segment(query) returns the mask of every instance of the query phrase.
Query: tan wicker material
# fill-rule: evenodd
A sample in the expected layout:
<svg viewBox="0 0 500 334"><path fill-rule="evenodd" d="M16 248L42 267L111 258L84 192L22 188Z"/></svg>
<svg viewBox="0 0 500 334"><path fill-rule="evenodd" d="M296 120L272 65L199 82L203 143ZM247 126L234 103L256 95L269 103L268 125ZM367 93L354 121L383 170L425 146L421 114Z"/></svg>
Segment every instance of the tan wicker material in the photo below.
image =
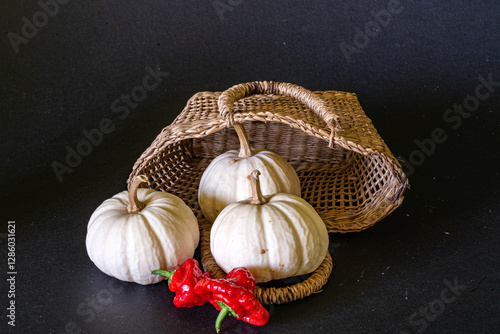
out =
<svg viewBox="0 0 500 334"><path fill-rule="evenodd" d="M312 92L293 84L268 82L253 82L234 86L224 92L201 92L194 95L171 125L164 128L151 145L138 159L129 178L129 184L136 175L146 174L151 188L169 192L182 198L193 210L199 221L202 237L202 263L212 274L217 273L204 249L207 245L203 237L211 227L203 218L197 200L197 188L202 174L212 159L230 149L239 149L238 138L231 124L238 122L243 124L253 147L263 147L279 154L295 168L301 181L302 197L315 208L324 221L329 232L354 232L368 228L389 214L401 204L408 181L399 163L389 150L360 106L355 94L337 91ZM330 274L325 263L311 276L312 280L303 284L299 290L311 293L320 289ZM289 301L294 296L306 296L290 287L291 295L278 289L260 292L262 300L275 303Z"/></svg>
<svg viewBox="0 0 500 334"><path fill-rule="evenodd" d="M255 147L264 147L279 154L295 167L301 181L303 198L313 205L325 222L329 232L345 232L360 231L371 226L397 208L403 200L403 194L408 182L398 162L378 134L371 121L363 112L355 94L335 91L324 91L311 94L329 107L330 117L321 118L295 98L276 95L253 95L237 101L234 105L235 112L224 118L218 111L218 99L221 93L205 92L197 93L190 99L182 112L171 125L167 126L135 163L129 181L138 174L146 174L149 178L151 188L170 192L182 197L200 219L201 215L197 202L197 186L204 170L213 158L230 149L239 149L238 138L233 129L228 127L226 118L244 123L250 139ZM233 87L221 97L233 96L231 102L242 96L241 92L257 92L251 82ZM272 86L286 87L290 96L294 92L291 84L265 83ZM330 129L324 119L332 121L337 131ZM332 147L328 143L333 132Z"/></svg>

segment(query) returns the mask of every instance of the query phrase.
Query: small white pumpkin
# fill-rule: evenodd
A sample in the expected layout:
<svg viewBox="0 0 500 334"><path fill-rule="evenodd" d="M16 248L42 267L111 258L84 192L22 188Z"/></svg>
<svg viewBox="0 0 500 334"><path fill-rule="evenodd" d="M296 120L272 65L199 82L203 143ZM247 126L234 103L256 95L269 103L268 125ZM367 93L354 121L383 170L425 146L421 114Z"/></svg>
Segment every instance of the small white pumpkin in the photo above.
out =
<svg viewBox="0 0 500 334"><path fill-rule="evenodd" d="M147 181L146 176L138 176L133 181L129 190L121 192L103 202L92 215L89 222L86 240L86 246L89 257L100 270L109 275L124 281L136 282L143 285L156 283L163 280L163 276L151 274L151 270L159 268L167 270L172 270L194 255L195 250L199 242L199 232L197 220L192 211L181 199L174 195L168 193L142 188L138 189L140 184Z"/></svg>
<svg viewBox="0 0 500 334"><path fill-rule="evenodd" d="M241 123L235 123L234 127L240 141L240 151L234 150L227 151L214 159L205 170L200 181L198 193L198 200L202 213L209 222L213 222L220 212L229 204L248 198L252 196L250 184L247 177L253 170L260 170L263 176L261 180L261 188L264 195L274 194L280 192L301 195L300 181L293 167L285 160L277 154L268 150L251 148L246 132Z"/></svg>
<svg viewBox="0 0 500 334"><path fill-rule="evenodd" d="M251 175L252 198L228 205L219 215L212 226L210 237L210 248L215 261L226 273L236 267L245 267L249 269L258 283L311 273L320 266L326 255L329 241L328 234L325 224L311 205L301 198L292 194L280 193L268 196L263 196L260 190L259 179L259 171L253 171Z"/></svg>

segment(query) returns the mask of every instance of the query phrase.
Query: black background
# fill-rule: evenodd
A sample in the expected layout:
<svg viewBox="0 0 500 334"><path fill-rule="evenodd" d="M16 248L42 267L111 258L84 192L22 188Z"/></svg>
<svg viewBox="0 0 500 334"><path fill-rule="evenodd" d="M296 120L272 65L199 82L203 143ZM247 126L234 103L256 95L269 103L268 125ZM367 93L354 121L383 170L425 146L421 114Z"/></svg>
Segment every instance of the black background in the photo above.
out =
<svg viewBox="0 0 500 334"><path fill-rule="evenodd" d="M335 270L322 293L292 303L268 307L272 318L263 328L228 318L222 328L226 333L416 333L491 333L500 331L498 243L499 201L500 2L496 1L403 1L393 8L390 1L130 1L70 1L56 9L43 23L42 6L34 1L3 1L0 6L1 39L0 44L1 112L0 153L2 282L0 332L81 333L161 333L212 332L217 311L210 305L189 309L176 309L166 283L148 286L119 282L100 272L88 258L85 247L86 224L92 212L103 200L123 190L133 164L166 124L170 123L193 94L200 91L221 91L237 83L259 80L291 82L312 90L343 90L357 93L362 107L394 154L414 165L406 165L411 185L402 207L370 229L358 233L330 235ZM51 165L56 161L64 164L68 147L73 148L105 118L112 120L114 128L72 171L63 174L61 183ZM112 102L141 85L148 67L168 74L125 118L112 111ZM7 220L16 221L16 328L7 325ZM22 37L23 17L32 23L35 15L41 27L16 47L10 42L14 33ZM448 282L462 286L451 303L439 302ZM448 109L471 102L466 117L446 113ZM398 13L375 25L374 14L388 9ZM437 128L446 136L432 148L429 140ZM481 86L480 77L495 82L490 91ZM341 48L348 44L358 50L346 57ZM476 89L489 97L475 101ZM419 149L418 141L429 144Z"/></svg>

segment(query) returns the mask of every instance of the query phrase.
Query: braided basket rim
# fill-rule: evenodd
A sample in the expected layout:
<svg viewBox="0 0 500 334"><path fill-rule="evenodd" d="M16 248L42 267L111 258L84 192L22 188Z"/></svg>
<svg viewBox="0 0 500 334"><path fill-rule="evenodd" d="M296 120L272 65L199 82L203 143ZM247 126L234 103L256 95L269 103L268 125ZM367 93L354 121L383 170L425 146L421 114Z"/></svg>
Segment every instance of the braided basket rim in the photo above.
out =
<svg viewBox="0 0 500 334"><path fill-rule="evenodd" d="M343 222L350 222L350 217L331 217L327 214L322 216L329 232L338 232L343 233L363 230L371 226L401 205L405 190L410 186L399 162L392 154L359 104L355 93L330 90L311 92L317 96L324 98L327 102L348 100L355 108L364 123L363 134L349 132L349 124L340 116L334 132L330 126L317 117L312 121L302 119L298 116L284 111L276 112L245 109L248 105L258 110L259 103L279 104L290 100L290 97L268 94L257 94L243 98L234 104L236 112L232 116L232 121L245 124L254 122L269 123L280 123L302 131L327 143L329 147L336 145L344 149L372 159L378 159L376 163L387 167L386 172L391 174L391 186L384 195L386 196L382 204L374 203L382 208L363 222L362 226L352 226ZM194 94L188 101L184 109L170 125L166 126L136 161L128 180L128 185L138 174L154 173L147 167L160 163L162 154L175 145L182 145L190 140L199 139L231 127L227 120L220 114L216 103L224 92L212 92L206 91ZM278 288L256 287L255 292L258 299L264 304L283 303L303 298L319 291L326 284L333 268L333 261L331 255L327 253L323 262L305 281L292 285ZM209 237L211 224L198 212L198 220L200 231L200 247L203 267L218 279L226 275L215 261L210 251ZM209 104L209 110L199 119L193 119L197 114L197 106L201 103ZM363 142L364 131L370 134L370 141ZM335 219L335 225L330 221Z"/></svg>

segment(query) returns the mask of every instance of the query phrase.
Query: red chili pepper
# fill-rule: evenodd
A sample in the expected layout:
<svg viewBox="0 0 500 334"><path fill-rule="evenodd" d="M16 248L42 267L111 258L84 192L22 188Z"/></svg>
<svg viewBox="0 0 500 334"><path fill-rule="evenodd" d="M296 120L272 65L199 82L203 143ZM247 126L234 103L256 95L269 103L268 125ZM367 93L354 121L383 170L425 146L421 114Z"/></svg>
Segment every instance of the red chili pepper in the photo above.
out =
<svg viewBox="0 0 500 334"><path fill-rule="evenodd" d="M263 325L267 323L269 319L269 313L262 305L254 295L255 281L249 270L245 268L235 268L228 273L225 279L218 279L208 278L202 279L195 285L195 292L212 303L220 312L215 325L217 332L219 332L222 321L228 313L233 316L246 322L255 325Z"/></svg>
<svg viewBox="0 0 500 334"><path fill-rule="evenodd" d="M207 279L211 278L210 272L203 273L199 267L198 260L191 258L184 262L181 266L172 271L160 270L155 270L151 273L161 275L168 277L169 289L177 295L174 298L173 302L176 307L187 307L200 306L208 302L208 300L195 293L194 287L200 279Z"/></svg>

